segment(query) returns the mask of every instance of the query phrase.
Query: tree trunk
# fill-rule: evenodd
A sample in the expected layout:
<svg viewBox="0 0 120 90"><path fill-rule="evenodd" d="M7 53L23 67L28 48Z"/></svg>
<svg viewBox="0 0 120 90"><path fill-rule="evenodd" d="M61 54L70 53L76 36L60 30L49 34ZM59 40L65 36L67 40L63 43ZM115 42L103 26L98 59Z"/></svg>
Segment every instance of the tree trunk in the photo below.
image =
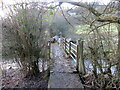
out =
<svg viewBox="0 0 120 90"><path fill-rule="evenodd" d="M30 68L29 73L28 71L29 76L34 76L38 74L39 72L39 65L37 59L33 58L29 58L30 62L29 63ZM33 61L33 59L34 59L34 60Z"/></svg>
<svg viewBox="0 0 120 90"><path fill-rule="evenodd" d="M37 61L34 61L33 64L32 68L33 66L33 75L37 75L39 72L39 67Z"/></svg>

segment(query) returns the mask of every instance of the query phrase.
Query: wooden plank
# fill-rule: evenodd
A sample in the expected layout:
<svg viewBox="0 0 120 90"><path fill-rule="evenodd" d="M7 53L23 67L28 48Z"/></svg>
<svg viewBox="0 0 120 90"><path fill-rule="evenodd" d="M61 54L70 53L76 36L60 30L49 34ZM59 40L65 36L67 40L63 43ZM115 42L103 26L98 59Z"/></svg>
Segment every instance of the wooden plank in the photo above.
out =
<svg viewBox="0 0 120 90"><path fill-rule="evenodd" d="M64 47L66 53L66 37L65 39L65 44L64 42L65 49Z"/></svg>
<svg viewBox="0 0 120 90"><path fill-rule="evenodd" d="M71 42L69 42L69 54L71 54Z"/></svg>
<svg viewBox="0 0 120 90"><path fill-rule="evenodd" d="M69 50L69 48L70 47L66 46L66 50Z"/></svg>
<svg viewBox="0 0 120 90"><path fill-rule="evenodd" d="M67 44L65 45L69 47L69 43L65 43Z"/></svg>
<svg viewBox="0 0 120 90"><path fill-rule="evenodd" d="M76 64L76 60L70 53L70 57L75 61Z"/></svg>
<svg viewBox="0 0 120 90"><path fill-rule="evenodd" d="M77 55L73 52L71 50L71 55L72 53L75 57L76 59Z"/></svg>
<svg viewBox="0 0 120 90"><path fill-rule="evenodd" d="M52 64L56 66L51 68L50 69L50 76L48 84L48 88L52 89L53 88L77 88L79 90L79 89L83 89L84 90L84 88L81 82L78 74L72 74L73 72L73 67L72 69L70 65L67 64L71 62L67 60L64 56L63 50L61 50L61 48L55 44L53 44L52 49L53 49L53 53L55 53L59 54L58 57L59 58L53 57L54 62ZM61 57L62 55L62 59ZM59 53L60 52L62 53Z"/></svg>
<svg viewBox="0 0 120 90"><path fill-rule="evenodd" d="M69 53L69 51L70 50L66 49L66 52Z"/></svg>
<svg viewBox="0 0 120 90"><path fill-rule="evenodd" d="M75 44L71 42L71 45L77 48L77 44Z"/></svg>
<svg viewBox="0 0 120 90"><path fill-rule="evenodd" d="M50 60L51 56L51 43L52 42L48 41L48 45L49 53L49 57L48 57Z"/></svg>
<svg viewBox="0 0 120 90"><path fill-rule="evenodd" d="M74 49L72 46L71 49L77 53L77 49Z"/></svg>

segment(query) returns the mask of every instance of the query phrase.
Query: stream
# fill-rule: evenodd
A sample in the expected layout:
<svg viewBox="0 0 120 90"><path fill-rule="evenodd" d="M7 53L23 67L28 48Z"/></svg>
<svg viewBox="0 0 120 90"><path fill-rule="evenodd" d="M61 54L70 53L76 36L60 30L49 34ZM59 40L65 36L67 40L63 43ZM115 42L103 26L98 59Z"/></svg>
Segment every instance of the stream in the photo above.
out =
<svg viewBox="0 0 120 90"><path fill-rule="evenodd" d="M93 71L93 67L91 61L89 60L84 60L85 68L87 69L85 69L87 73L91 73ZM106 62L103 60L97 60L99 61L97 62L102 64L102 68L103 67L107 66ZM114 75L116 72L116 66L112 66L111 69L112 74ZM76 62L72 59L71 58L71 63L75 66L76 66ZM97 73L100 73L100 71L98 67L97 68ZM105 68L103 68L103 71L105 71Z"/></svg>

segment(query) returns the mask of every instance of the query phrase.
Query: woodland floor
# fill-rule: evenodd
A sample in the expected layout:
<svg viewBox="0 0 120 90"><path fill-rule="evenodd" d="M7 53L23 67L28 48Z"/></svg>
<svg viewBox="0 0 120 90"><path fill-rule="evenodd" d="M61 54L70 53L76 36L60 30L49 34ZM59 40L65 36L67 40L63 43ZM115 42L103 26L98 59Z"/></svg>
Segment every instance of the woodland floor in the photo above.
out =
<svg viewBox="0 0 120 90"><path fill-rule="evenodd" d="M31 77L25 77L23 80L18 83L18 86L17 84L15 88L47 88L48 86L48 80L47 71L44 72L42 72L35 76Z"/></svg>
<svg viewBox="0 0 120 90"><path fill-rule="evenodd" d="M25 72L21 71L21 70L20 68L16 68L14 67L18 67L16 63L13 64L13 62L9 62L7 61L1 65L3 65L3 67L8 64L8 68L6 70L5 67L3 71L2 72L2 89L5 90L3 89L16 88L47 88L48 84L48 80L47 71L39 73L38 75L31 77L28 76L28 74L27 76Z"/></svg>
<svg viewBox="0 0 120 90"><path fill-rule="evenodd" d="M20 81L25 77L25 73L22 73L22 70L21 72L20 67L19 69L17 63L13 63L12 61L7 61L7 60L3 62L2 63L2 87L5 88L14 88L18 83Z"/></svg>

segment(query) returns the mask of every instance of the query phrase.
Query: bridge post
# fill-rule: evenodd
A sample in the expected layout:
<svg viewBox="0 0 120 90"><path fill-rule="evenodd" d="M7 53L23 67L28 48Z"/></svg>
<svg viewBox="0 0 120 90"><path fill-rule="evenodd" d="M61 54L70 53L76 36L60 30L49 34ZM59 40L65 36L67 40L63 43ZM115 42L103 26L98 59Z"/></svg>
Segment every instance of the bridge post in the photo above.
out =
<svg viewBox="0 0 120 90"><path fill-rule="evenodd" d="M66 53L66 37L65 39L65 49L64 47Z"/></svg>
<svg viewBox="0 0 120 90"><path fill-rule="evenodd" d="M52 42L48 41L48 48L49 52L48 50L49 54L48 58L50 59L51 58L50 53L51 55L51 43Z"/></svg>
<svg viewBox="0 0 120 90"><path fill-rule="evenodd" d="M85 74L85 68L83 56L83 40L78 40L78 55L79 53L78 58L78 69L80 74Z"/></svg>
<svg viewBox="0 0 120 90"><path fill-rule="evenodd" d="M71 53L71 40L69 43L69 57Z"/></svg>
<svg viewBox="0 0 120 90"><path fill-rule="evenodd" d="M80 52L79 48L80 50L79 46L80 48L80 42L79 44L80 41L78 39L77 51L76 64L76 69L78 73L79 71L79 61L80 55L79 50Z"/></svg>
<svg viewBox="0 0 120 90"><path fill-rule="evenodd" d="M50 75L50 65L51 53L51 41L48 41L48 58L47 65L48 69L47 74Z"/></svg>

